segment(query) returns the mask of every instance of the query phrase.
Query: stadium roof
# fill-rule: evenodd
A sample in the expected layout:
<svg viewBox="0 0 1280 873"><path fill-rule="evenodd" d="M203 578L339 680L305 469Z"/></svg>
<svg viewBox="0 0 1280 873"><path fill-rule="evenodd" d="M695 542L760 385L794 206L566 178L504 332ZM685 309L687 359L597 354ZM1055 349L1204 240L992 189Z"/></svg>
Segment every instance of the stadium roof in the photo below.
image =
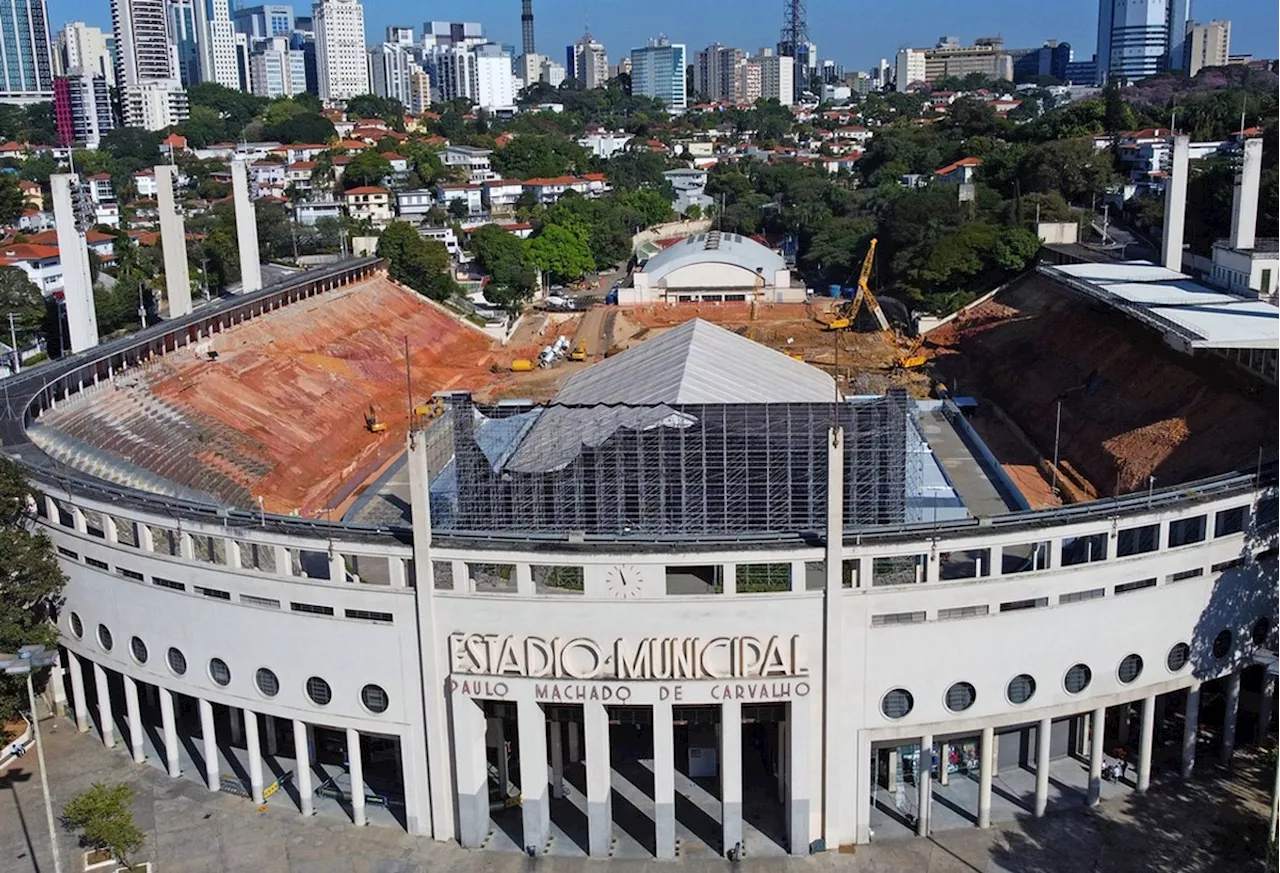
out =
<svg viewBox="0 0 1280 873"><path fill-rule="evenodd" d="M652 256L644 265L644 272L651 276L651 282L655 283L674 270L697 263L722 263L739 267L753 273L759 270L767 283L772 284L775 272L787 268L783 257L760 243L738 234L714 232L709 232L690 237Z"/></svg>
<svg viewBox="0 0 1280 873"><path fill-rule="evenodd" d="M552 403L575 405L605 403L656 404L833 402L837 395L834 380L823 371L704 320L696 318L567 379Z"/></svg>
<svg viewBox="0 0 1280 873"><path fill-rule="evenodd" d="M1046 273L1160 330L1170 344L1188 351L1199 348L1241 348L1274 350L1280 347L1280 309L1255 298L1248 298L1216 291L1178 272L1146 262L1075 264L1040 268Z"/></svg>

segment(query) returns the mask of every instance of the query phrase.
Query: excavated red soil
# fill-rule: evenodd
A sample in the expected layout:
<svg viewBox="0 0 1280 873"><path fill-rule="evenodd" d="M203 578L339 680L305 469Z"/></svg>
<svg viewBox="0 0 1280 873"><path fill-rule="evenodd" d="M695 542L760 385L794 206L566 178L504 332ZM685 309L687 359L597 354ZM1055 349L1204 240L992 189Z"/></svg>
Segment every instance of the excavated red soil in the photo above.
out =
<svg viewBox="0 0 1280 873"><path fill-rule="evenodd" d="M1160 336L1103 304L1085 300L1044 277L1032 276L970 311L965 316L930 333L934 371L957 395L968 394L995 401L1048 457L1052 456L1057 398L1063 398L1060 455L1104 496L1144 489L1153 475L1159 487L1253 466L1261 449L1274 455L1277 442L1275 391L1262 389L1250 376L1227 362L1207 355L1187 356L1168 347Z"/></svg>
<svg viewBox="0 0 1280 873"><path fill-rule="evenodd" d="M256 461L252 470L229 470L225 473L264 497L267 510L338 517L343 506L404 449L409 417L404 349L408 337L415 402L422 403L436 390L480 388L492 380L493 344L489 338L413 292L381 277L289 306L214 336L201 350L217 350L217 360L211 363L204 354L184 352L167 357L167 375L150 386L153 393L178 409L215 420L241 436L240 452ZM371 405L387 429L377 435L366 428L365 414Z"/></svg>

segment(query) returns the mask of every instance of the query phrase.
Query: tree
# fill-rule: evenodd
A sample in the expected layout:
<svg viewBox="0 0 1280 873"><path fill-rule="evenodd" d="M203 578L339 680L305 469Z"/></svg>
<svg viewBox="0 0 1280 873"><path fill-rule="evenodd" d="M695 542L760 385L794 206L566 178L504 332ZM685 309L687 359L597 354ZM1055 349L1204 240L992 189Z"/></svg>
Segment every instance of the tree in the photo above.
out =
<svg viewBox="0 0 1280 873"><path fill-rule="evenodd" d="M380 236L376 255L389 261L389 274L391 278L437 301L443 301L457 292L457 286L450 272L450 259L444 244L437 241L424 239L411 224L397 221L390 223Z"/></svg>
<svg viewBox="0 0 1280 873"><path fill-rule="evenodd" d="M0 588L0 651L14 652L24 645L44 645L51 649L58 645L58 633L53 621L62 602L61 593L67 579L58 565L50 538L29 523L37 501L44 498L32 489L22 466L7 457L0 457L0 577L6 581ZM0 726L11 720L27 705L25 681L15 676L0 676ZM39 688L47 678L47 673L35 677Z"/></svg>
<svg viewBox="0 0 1280 873"><path fill-rule="evenodd" d="M523 241L497 225L487 224L472 232L470 248L480 268L490 276L484 292L487 300L512 312L518 311L521 303L531 297L536 287L536 277L532 261Z"/></svg>
<svg viewBox="0 0 1280 873"><path fill-rule="evenodd" d="M100 145L100 150L120 161L130 160L140 162L138 166L153 165L159 160L159 144L164 135L162 131L147 131L139 128L127 127L118 127L103 136Z"/></svg>
<svg viewBox="0 0 1280 873"><path fill-rule="evenodd" d="M470 209L467 200L463 198L454 198L449 201L447 208L448 215L456 219L461 220L467 218L470 213Z"/></svg>
<svg viewBox="0 0 1280 873"><path fill-rule="evenodd" d="M556 224L548 224L534 237L527 241L528 253L534 263L555 279L571 281L581 278L585 273L595 268L587 240L571 230Z"/></svg>
<svg viewBox="0 0 1280 873"><path fill-rule="evenodd" d="M342 182L344 189L373 185L378 186L383 185L386 179L391 176L393 171L390 162L384 157L372 149L366 149L354 157L347 165L343 173Z"/></svg>
<svg viewBox="0 0 1280 873"><path fill-rule="evenodd" d="M16 224L26 207L23 194L18 186L18 176L8 173L2 173L0 177L0 225L9 225Z"/></svg>
<svg viewBox="0 0 1280 873"><path fill-rule="evenodd" d="M1073 139L1049 142L1036 146L1026 158L1023 170L1023 190L1044 192L1057 191L1070 202L1082 203L1089 200L1092 195L1102 195L1115 179L1110 152L1096 150L1089 139Z"/></svg>
<svg viewBox="0 0 1280 873"><path fill-rule="evenodd" d="M619 191L614 195L621 212L622 219L631 230L636 231L658 224L668 219L672 214L671 201L665 194L653 189L633 189ZM696 204L686 214L686 218L700 218L701 210Z"/></svg>
<svg viewBox="0 0 1280 873"><path fill-rule="evenodd" d="M188 144L194 148L202 148L215 143L227 140L230 129L226 122L216 109L198 104L191 107L189 117L177 129L188 140ZM232 135L238 135L241 129L236 129Z"/></svg>
<svg viewBox="0 0 1280 873"><path fill-rule="evenodd" d="M346 102L346 114L349 119L380 119L390 124L399 121L403 124L404 106L398 99L381 97L373 94L364 94L349 98Z"/></svg>
<svg viewBox="0 0 1280 873"><path fill-rule="evenodd" d="M0 267L0 313L13 313L15 317L15 331L21 344L24 340L28 340L41 334L46 308L46 301L40 290L27 276L22 270L14 267Z"/></svg>
<svg viewBox="0 0 1280 873"><path fill-rule="evenodd" d="M303 112L276 123L266 123L261 134L268 139L286 143L326 143L336 137L336 131L332 123L321 114L310 112Z"/></svg>
<svg viewBox="0 0 1280 873"><path fill-rule="evenodd" d="M81 832L84 843L107 852L128 869L133 869L131 859L145 842L145 834L133 819L131 807L135 792L131 786L122 783L109 787L103 783L94 783L91 789L76 796L64 808L62 820L66 829Z"/></svg>
<svg viewBox="0 0 1280 873"><path fill-rule="evenodd" d="M268 104L266 99L249 92L231 88L212 82L202 82L187 88L188 99L193 111L198 106L213 110L223 121L226 129L234 136L238 136L246 125L260 115Z"/></svg>
<svg viewBox="0 0 1280 873"><path fill-rule="evenodd" d="M561 135L521 134L493 154L494 169L505 176L525 179L556 177L585 170L587 162L587 151Z"/></svg>

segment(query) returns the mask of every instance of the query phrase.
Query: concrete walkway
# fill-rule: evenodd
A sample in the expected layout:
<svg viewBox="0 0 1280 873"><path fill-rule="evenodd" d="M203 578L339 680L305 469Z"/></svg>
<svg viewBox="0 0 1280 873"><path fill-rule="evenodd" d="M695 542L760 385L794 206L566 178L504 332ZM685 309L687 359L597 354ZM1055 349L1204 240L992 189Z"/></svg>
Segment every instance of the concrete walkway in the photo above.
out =
<svg viewBox="0 0 1280 873"><path fill-rule="evenodd" d="M532 860L517 852L479 852L408 835L393 827L355 827L338 807L304 820L291 799L277 795L261 808L228 793L212 793L191 778L172 779L155 766L133 764L122 746L106 750L94 734L79 735L69 720L48 718L42 722L56 815L70 798L97 782L130 784L136 789L135 816L149 837L140 858L154 862L156 873L470 873L586 873L603 870L643 873L677 870L728 871L734 868L721 858L691 854L675 861L543 857ZM1205 828L1212 823L1230 836L1254 828L1265 834L1266 795L1255 766L1231 782L1212 773L1186 785L1172 779L1141 798L1110 797L1096 815L1069 810L1038 821L1029 819L984 831L969 827L937 833L929 840L910 838L881 840L847 855L832 853L801 860L749 855L738 867L746 871L832 870L891 873L1115 873L1188 871L1192 873L1251 873L1250 856L1225 850ZM6 873L52 873L36 757L33 751L0 776L0 869ZM64 871L75 873L82 869L74 836L58 834ZM1023 792L1021 771L1001 775L1015 796ZM1252 792L1246 804L1240 801L1244 790ZM624 787L625 796L640 799L631 789Z"/></svg>

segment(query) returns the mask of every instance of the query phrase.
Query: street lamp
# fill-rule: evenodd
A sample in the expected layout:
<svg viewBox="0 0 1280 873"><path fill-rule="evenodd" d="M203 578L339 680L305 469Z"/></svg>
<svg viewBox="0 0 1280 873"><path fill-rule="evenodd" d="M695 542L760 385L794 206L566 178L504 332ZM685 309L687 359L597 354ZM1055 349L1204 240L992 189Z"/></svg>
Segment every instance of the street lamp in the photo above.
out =
<svg viewBox="0 0 1280 873"><path fill-rule="evenodd" d="M33 670L56 665L57 653L45 651L44 645L29 645L21 647L16 655L0 654L0 668L8 675L24 675L31 711L31 721L38 759L45 810L51 843L50 847L53 859L54 873L61 873L61 866L45 761L38 723L39 719L36 709L32 677Z"/></svg>

